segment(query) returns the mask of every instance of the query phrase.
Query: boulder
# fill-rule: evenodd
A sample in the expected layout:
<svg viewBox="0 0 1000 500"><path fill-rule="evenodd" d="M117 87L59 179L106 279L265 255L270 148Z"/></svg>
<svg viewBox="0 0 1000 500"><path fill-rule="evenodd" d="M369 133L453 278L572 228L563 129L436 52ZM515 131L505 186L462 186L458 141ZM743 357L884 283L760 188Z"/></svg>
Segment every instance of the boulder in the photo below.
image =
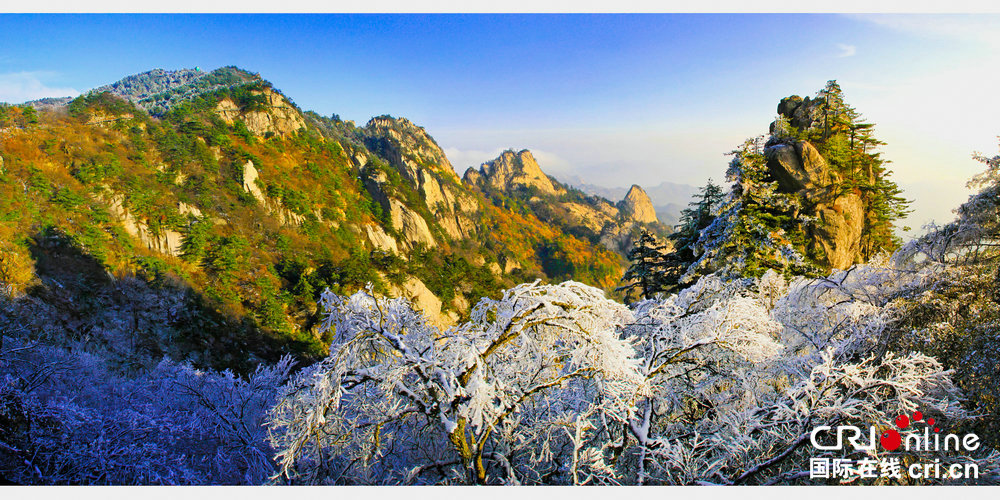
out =
<svg viewBox="0 0 1000 500"><path fill-rule="evenodd" d="M830 184L831 180L831 173L824 158L810 142L798 142L793 144L779 144L768 147L765 151L768 169L777 180L782 190L789 192L795 192L805 189L812 189Z"/></svg>
<svg viewBox="0 0 1000 500"><path fill-rule="evenodd" d="M796 108L802 103L803 99L797 95L793 95L780 100L777 109L778 114L787 117L792 116Z"/></svg>

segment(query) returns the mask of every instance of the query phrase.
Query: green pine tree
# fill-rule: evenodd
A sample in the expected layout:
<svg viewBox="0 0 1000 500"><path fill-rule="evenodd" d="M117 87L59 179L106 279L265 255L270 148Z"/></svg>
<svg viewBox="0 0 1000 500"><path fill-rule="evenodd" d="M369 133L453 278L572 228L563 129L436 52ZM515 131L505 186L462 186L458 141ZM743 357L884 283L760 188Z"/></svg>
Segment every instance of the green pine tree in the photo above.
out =
<svg viewBox="0 0 1000 500"><path fill-rule="evenodd" d="M842 193L853 191L860 196L865 206L865 221L862 238L862 259L867 260L882 251L891 251L897 249L900 243L893 233L895 221L909 213L909 202L901 196L902 190L888 177L891 172L885 167L889 162L881 157L878 147L886 144L874 136L874 124L865 121L862 115L846 103L842 90L835 80L831 80L816 96L822 101L823 125L809 131L796 131L800 135L813 144L843 181L840 187Z"/></svg>
<svg viewBox="0 0 1000 500"><path fill-rule="evenodd" d="M644 229L628 254L628 258L632 263L625 273L621 280L625 284L615 289L618 291L625 291L625 301L631 301L633 294L637 294L639 298L652 298L656 293L667 291L669 284L665 281L666 275L666 245L659 242L653 234Z"/></svg>
<svg viewBox="0 0 1000 500"><path fill-rule="evenodd" d="M666 256L666 261L664 281L667 285L668 291L676 288L680 280L699 256L697 246L702 230L708 227L716 217L725 197L722 188L709 179L706 185L700 189L686 209L682 210L679 222L672 234L668 237L673 244L674 250Z"/></svg>

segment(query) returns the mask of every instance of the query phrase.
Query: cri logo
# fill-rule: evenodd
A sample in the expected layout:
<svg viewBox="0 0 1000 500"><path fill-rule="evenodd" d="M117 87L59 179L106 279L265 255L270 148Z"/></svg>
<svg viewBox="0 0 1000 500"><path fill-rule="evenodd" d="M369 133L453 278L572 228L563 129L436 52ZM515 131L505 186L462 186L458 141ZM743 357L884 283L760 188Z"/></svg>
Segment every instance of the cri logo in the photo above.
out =
<svg viewBox="0 0 1000 500"><path fill-rule="evenodd" d="M898 431L894 429L889 429L882 433L879 440L882 447L889 451L893 451L899 448L902 443L902 439ZM906 415L899 415L895 420L895 424L900 430L904 430L911 426L911 419ZM915 411L912 415L912 423L923 421L923 414L919 411ZM934 432L940 432L940 427L934 427L935 422L935 418L927 418L925 422L928 427L933 427Z"/></svg>
<svg viewBox="0 0 1000 500"><path fill-rule="evenodd" d="M833 430L831 426L818 426L812 431L810 438L814 447L823 450L842 450L845 439L857 450L866 451L875 451L877 441L886 451L894 451L900 448L904 441L899 431L907 429L919 422L924 422L924 436L914 435L916 449L926 449L932 442L936 444L940 439L935 435L933 441L928 431L940 432L940 428L934 426L935 418L925 418L921 411L915 411L911 416L899 415L894 421L899 430L893 429L886 430L879 436L876 426L870 426L866 442L862 439L865 433L858 427L851 425L837 426L836 431L837 441L832 445L823 445L816 439L821 432Z"/></svg>

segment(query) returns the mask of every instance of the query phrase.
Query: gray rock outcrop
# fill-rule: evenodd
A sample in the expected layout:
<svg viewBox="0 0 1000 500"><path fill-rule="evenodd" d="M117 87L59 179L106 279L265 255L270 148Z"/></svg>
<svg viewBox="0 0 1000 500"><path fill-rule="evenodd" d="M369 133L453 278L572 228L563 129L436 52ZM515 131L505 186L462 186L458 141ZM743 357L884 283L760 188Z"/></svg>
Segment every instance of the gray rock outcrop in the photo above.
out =
<svg viewBox="0 0 1000 500"><path fill-rule="evenodd" d="M431 232L427 223L419 214L411 210L398 200L394 199L390 199L390 216L393 228L401 234L405 240L411 245L423 245L429 248L435 248L437 244Z"/></svg>
<svg viewBox="0 0 1000 500"><path fill-rule="evenodd" d="M804 130L822 125L823 116L823 112L821 104L825 101L821 99L807 97L804 98L794 95L782 99L779 104L777 110L778 114L786 118L790 124L799 129ZM775 124L773 122L771 128L771 133L773 133Z"/></svg>
<svg viewBox="0 0 1000 500"><path fill-rule="evenodd" d="M243 173L243 189L254 197L258 202L262 203L266 202L265 196L257 184L257 180L259 179L259 174L252 161L248 160L242 167Z"/></svg>
<svg viewBox="0 0 1000 500"><path fill-rule="evenodd" d="M106 199L109 212L120 222L127 233L138 240L149 249L161 253L177 257L181 255L182 241L182 234L169 228L161 228L157 231L152 230L146 220L139 218L126 207L124 195L115 194Z"/></svg>
<svg viewBox="0 0 1000 500"><path fill-rule="evenodd" d="M374 225L365 225L363 228L365 235L373 248L383 251L398 254L400 253L396 240L387 234L380 226Z"/></svg>
<svg viewBox="0 0 1000 500"><path fill-rule="evenodd" d="M243 173L243 189L257 200L265 209L270 214L278 219L283 225L300 225L304 223L305 217L286 208L280 199L272 199L266 196L261 190L257 182L260 176L252 161L248 160L242 167Z"/></svg>

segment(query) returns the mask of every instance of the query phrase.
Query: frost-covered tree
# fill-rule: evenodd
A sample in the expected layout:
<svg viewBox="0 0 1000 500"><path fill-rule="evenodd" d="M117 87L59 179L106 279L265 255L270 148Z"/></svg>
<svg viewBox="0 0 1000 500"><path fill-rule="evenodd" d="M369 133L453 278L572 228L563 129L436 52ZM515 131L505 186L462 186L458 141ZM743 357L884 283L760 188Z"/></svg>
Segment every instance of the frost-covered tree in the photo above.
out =
<svg viewBox="0 0 1000 500"><path fill-rule="evenodd" d="M1000 345L996 340L1000 334L1000 156L987 157L977 153L974 158L984 164L985 170L973 178L968 187L979 190L956 210L956 220L942 226L928 225L926 234L908 243L895 255L894 260L902 275L917 273L924 277L925 284L890 304L899 311L898 318L887 335L887 348L897 350L918 350L934 356L956 372L956 380L969 397L969 406L976 414L995 415L1000 409L1000 373L996 369L1000 361ZM980 419L972 429L994 446L1000 446L1000 433L991 419Z"/></svg>
<svg viewBox="0 0 1000 500"><path fill-rule="evenodd" d="M680 284L689 285L700 276L720 272L731 277L760 276L768 269L797 274L816 274L817 270L802 253L805 235L797 215L801 208L801 202L797 196L779 191L777 182L769 175L763 149L764 137L746 140L739 149L733 151L726 178L733 184L720 205L718 215L701 231L697 241L689 246L693 251L694 261L679 280Z"/></svg>
<svg viewBox="0 0 1000 500"><path fill-rule="evenodd" d="M428 325L404 300L377 298L367 289L345 299L326 292L323 297L328 326L337 330L329 358L297 375L284 389L268 425L281 467L278 480L295 483L373 484L395 483L612 484L752 484L793 482L802 478L811 450L803 446L812 427L844 421L888 423L895 413L931 407L955 422L967 417L947 371L934 359L922 354L879 353L874 350L886 322L883 300L870 285L886 275L874 272L859 281L849 277L788 282L772 270L759 279L728 280L718 275L706 276L679 294L638 302L629 309L606 299L601 291L576 283L519 285L497 300L483 299L468 322L443 332Z"/></svg>
<svg viewBox="0 0 1000 500"><path fill-rule="evenodd" d="M273 452L266 443L263 420L290 368L289 357L272 366L262 366L246 379L227 372L207 372L165 360L143 373L123 373L96 355L7 338L0 349L0 477L22 484L260 484L274 474Z"/></svg>
<svg viewBox="0 0 1000 500"><path fill-rule="evenodd" d="M432 327L403 300L375 298L370 288L345 299L326 292L321 301L328 314L325 326L335 328L336 336L327 359L298 375L284 391L271 419L272 443L279 452L282 476L291 482L375 483L405 482L532 483L611 480L588 431L594 421L625 420L640 379L632 347L616 331L631 318L627 308L605 298L599 290L571 281L558 286L535 283L510 288L499 300L483 299L473 310L469 322L443 332Z"/></svg>
<svg viewBox="0 0 1000 500"><path fill-rule="evenodd" d="M868 280L842 279L836 286L827 281L800 279L790 285L772 270L758 280L725 281L711 275L667 301L642 305L652 311L672 311L660 320L638 321L629 328L669 333L682 347L664 349L672 363L665 372L649 380L652 397L638 403L639 431L632 433L637 457L634 482L676 483L758 484L792 482L808 476L808 457L815 452L807 443L808 433L817 425L836 425L837 421L889 423L892 415L918 407L937 409L957 422L967 417L948 372L934 359L922 354L877 354L871 347L886 322L881 309L873 305ZM979 458L988 463L989 454Z"/></svg>
<svg viewBox="0 0 1000 500"><path fill-rule="evenodd" d="M704 229L710 225L718 214L725 199L725 194L721 187L709 180L686 209L681 212L679 223L669 237L673 245L673 250L664 258L665 264L660 281L666 283L665 290L673 290L677 288L678 284L688 271L689 267L697 260L696 246Z"/></svg>

